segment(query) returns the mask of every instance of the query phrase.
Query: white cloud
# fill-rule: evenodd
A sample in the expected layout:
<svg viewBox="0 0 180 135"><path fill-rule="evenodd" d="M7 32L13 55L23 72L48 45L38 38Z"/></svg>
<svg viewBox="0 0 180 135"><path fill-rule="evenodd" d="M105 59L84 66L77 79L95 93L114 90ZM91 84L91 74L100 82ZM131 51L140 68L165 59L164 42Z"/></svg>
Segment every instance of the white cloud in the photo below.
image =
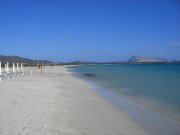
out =
<svg viewBox="0 0 180 135"><path fill-rule="evenodd" d="M163 52L164 49L161 47L154 47L146 46L143 50L147 52Z"/></svg>
<svg viewBox="0 0 180 135"><path fill-rule="evenodd" d="M180 47L180 41L176 42L171 43L171 46L176 47Z"/></svg>

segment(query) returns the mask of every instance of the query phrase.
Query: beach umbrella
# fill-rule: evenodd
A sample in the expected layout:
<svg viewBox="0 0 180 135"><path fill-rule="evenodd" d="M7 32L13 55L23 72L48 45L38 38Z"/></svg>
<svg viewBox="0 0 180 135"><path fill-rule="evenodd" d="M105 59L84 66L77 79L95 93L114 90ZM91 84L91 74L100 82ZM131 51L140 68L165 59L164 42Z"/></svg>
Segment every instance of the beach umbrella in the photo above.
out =
<svg viewBox="0 0 180 135"><path fill-rule="evenodd" d="M21 62L21 76L25 75L24 74L23 64Z"/></svg>
<svg viewBox="0 0 180 135"><path fill-rule="evenodd" d="M0 64L0 81L1 83L2 76L2 72L1 65L1 61Z"/></svg>
<svg viewBox="0 0 180 135"><path fill-rule="evenodd" d="M17 74L19 78L19 66L17 62Z"/></svg>
<svg viewBox="0 0 180 135"><path fill-rule="evenodd" d="M8 81L9 79L9 62L7 62L6 69L6 73Z"/></svg>
<svg viewBox="0 0 180 135"><path fill-rule="evenodd" d="M13 70L12 75L13 73L13 79L15 76L15 72L16 74L15 68L15 64L13 62Z"/></svg>
<svg viewBox="0 0 180 135"><path fill-rule="evenodd" d="M7 76L7 72L6 71L7 65L5 63L5 78Z"/></svg>

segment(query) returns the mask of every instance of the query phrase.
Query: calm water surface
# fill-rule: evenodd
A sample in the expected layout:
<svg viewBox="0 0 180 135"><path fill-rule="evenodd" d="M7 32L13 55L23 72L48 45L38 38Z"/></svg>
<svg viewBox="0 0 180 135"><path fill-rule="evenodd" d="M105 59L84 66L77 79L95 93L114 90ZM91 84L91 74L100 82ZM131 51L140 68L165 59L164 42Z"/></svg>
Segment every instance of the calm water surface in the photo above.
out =
<svg viewBox="0 0 180 135"><path fill-rule="evenodd" d="M71 67L70 69L76 72L82 77L87 79L93 82L102 87L107 88L115 93L115 94L128 97L137 103L142 105L148 108L159 112L166 116L175 120L180 121L180 64L114 64L112 65L93 65L79 66Z"/></svg>

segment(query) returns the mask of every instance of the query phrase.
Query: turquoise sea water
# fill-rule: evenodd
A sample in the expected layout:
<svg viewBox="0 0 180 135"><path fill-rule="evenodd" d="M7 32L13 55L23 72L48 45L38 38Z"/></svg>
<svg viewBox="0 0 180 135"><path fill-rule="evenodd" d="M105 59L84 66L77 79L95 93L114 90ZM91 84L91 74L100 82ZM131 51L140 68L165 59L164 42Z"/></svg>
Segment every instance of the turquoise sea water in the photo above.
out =
<svg viewBox="0 0 180 135"><path fill-rule="evenodd" d="M79 76L85 78L98 85L108 89L117 95L120 95L128 98L134 101L134 102L159 113L167 117L176 121L180 122L180 65L176 64L115 64L111 65L96 65L76 66L69 68L79 74Z"/></svg>

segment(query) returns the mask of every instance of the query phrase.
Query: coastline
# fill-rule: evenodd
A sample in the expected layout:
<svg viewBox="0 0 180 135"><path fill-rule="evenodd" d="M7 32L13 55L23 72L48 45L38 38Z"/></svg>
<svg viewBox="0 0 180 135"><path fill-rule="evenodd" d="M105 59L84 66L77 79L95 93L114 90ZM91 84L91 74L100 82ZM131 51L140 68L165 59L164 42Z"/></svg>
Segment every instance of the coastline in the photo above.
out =
<svg viewBox="0 0 180 135"><path fill-rule="evenodd" d="M139 126L150 134L155 135L163 134L164 135L179 135L180 131L180 125L179 121L175 120L170 117L170 118L160 112L149 107L144 103L143 104L141 103L135 102L131 97L127 97L127 96L115 93L112 89L105 87L93 80L96 79L96 74L90 73L89 75L88 72L85 75L86 72L81 74L81 72L74 70L70 68L70 69L73 73L73 75L89 84L94 91L107 100L112 104L121 110L125 111L131 119L133 119L135 123L139 125ZM84 77L87 76L89 77Z"/></svg>
<svg viewBox="0 0 180 135"><path fill-rule="evenodd" d="M115 135L119 134L124 135L144 135L148 134L137 124L130 118L126 112L117 108L97 93L93 91L91 86L87 83L76 77L71 74L66 67L45 67L42 77L39 72L36 68L33 68L33 75L26 74L26 72L29 72L29 69L25 69L25 76L23 77L7 80L3 80L0 85L0 134L4 134L9 135L15 134L22 135L20 134L49 135L57 135L61 134L66 135L87 135L91 134L96 135L101 135L108 134Z"/></svg>

